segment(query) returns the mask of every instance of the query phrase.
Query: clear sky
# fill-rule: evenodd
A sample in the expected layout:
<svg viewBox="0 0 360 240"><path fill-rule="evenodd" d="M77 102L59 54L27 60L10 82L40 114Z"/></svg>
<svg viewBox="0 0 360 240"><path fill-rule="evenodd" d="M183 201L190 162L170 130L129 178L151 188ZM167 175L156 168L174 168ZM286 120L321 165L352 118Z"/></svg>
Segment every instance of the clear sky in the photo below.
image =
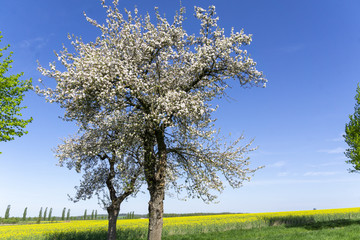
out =
<svg viewBox="0 0 360 240"><path fill-rule="evenodd" d="M182 4L187 10L187 20L184 26L188 32L197 32L199 24L193 16L193 5L205 8L214 4L219 17L219 25L229 33L232 26L237 31L244 29L245 33L253 35L253 41L248 50L268 80L267 88L242 88L234 81L230 84L234 87L228 92L233 101L222 100L215 102L220 106L214 117L218 118L217 124L225 135L231 132L233 138L243 133L248 141L254 138L254 146L260 147L250 155L253 166L266 165L264 169L258 171L252 179L239 189L227 188L219 197L219 203L209 205L197 200L180 201L169 197L165 198L165 212L258 212L355 207L360 206L360 175L347 173L351 166L345 163L344 151L347 146L342 137L349 114L353 113L355 92L360 75L360 2L356 0L291 1L287 0L220 0L200 1L182 0ZM33 92L28 92L23 104L29 107L23 111L25 118L31 116L35 119L27 128L29 134L10 142L0 143L0 199L0 216L4 216L7 205L12 205L10 215L19 217L27 206L29 216L37 216L40 207L53 207L53 215L60 215L64 207L71 209L71 213L81 215L85 209L102 211L95 199L73 203L68 200L67 194L74 195L73 187L79 183L80 175L67 169L56 166L57 161L52 151L63 138L76 132L75 126L58 118L64 112L58 105L47 103ZM32 78L35 86L41 76L37 69L37 60L44 66L56 60L53 51L61 51L62 44L69 45L67 38L68 33L83 37L84 41L93 41L100 32L85 20L83 13L103 23L106 13L98 0L13 0L0 2L0 30L4 36L0 48L10 43L14 61L11 73L24 72L23 79ZM153 12L155 5L171 20L179 5L179 1L159 0L155 1L141 0L120 0L119 8L132 10L136 4L140 13ZM144 193L121 204L121 212L147 213L148 195L144 187Z"/></svg>

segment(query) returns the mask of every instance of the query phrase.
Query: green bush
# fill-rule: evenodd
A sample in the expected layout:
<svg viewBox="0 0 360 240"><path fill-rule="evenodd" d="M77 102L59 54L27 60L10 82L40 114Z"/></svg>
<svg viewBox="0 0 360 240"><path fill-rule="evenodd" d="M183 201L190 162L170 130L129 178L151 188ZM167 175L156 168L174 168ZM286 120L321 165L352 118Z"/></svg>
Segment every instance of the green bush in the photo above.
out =
<svg viewBox="0 0 360 240"><path fill-rule="evenodd" d="M3 224L15 224L20 222L21 220L21 218L10 217L12 218L8 218L4 219L0 218L0 223Z"/></svg>

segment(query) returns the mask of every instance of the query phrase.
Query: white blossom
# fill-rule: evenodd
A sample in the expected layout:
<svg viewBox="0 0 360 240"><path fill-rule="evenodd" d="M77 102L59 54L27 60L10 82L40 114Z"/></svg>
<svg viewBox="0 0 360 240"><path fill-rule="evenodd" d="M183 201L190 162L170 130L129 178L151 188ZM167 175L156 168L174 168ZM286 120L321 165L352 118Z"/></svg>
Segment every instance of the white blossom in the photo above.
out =
<svg viewBox="0 0 360 240"><path fill-rule="evenodd" d="M144 129L162 129L165 134L167 152L166 175L168 187L174 186L176 191L186 190L190 196L201 197L207 201L212 201L215 197L213 190L220 191L225 187L219 175L223 175L232 187L240 187L257 169L249 169L249 159L245 155L250 150L250 144L239 146L242 136L236 141L228 146L222 146L222 141L214 125L212 114L218 108L212 108L211 101L215 98L223 97L232 80L237 80L241 86L265 86L266 80L261 72L256 69L256 63L243 47L250 44L252 39L251 35L246 35L243 30L236 32L232 29L230 36L225 36L225 30L219 27L214 5L207 10L195 6L195 17L200 23L199 35L189 35L182 26L186 9L182 8L171 23L156 10L156 24L151 21L150 14L140 16L137 9L132 12L126 10L126 18L116 7L118 1L113 1L114 7L103 5L107 10L106 24L101 24L86 15L86 20L101 30L101 35L94 42L84 43L80 37L68 36L76 52L71 53L64 47L62 51L56 54L58 61L66 68L61 72L53 62L49 70L39 65L39 71L45 76L54 78L57 84L55 89L45 88L37 88L38 93L44 95L48 101L58 103L65 109L64 120L77 122L80 136L67 139L56 151L61 164L67 163L69 167L84 168L90 172L84 177L98 180L101 176L100 169L105 167L96 157L103 153L115 150L121 175L120 182L126 185L126 179L138 162L142 161ZM139 159L126 162L120 156L127 156L136 149ZM109 139L106 134L116 131L122 134L113 134ZM154 152L157 145L155 139ZM134 149L133 144L140 147Z"/></svg>

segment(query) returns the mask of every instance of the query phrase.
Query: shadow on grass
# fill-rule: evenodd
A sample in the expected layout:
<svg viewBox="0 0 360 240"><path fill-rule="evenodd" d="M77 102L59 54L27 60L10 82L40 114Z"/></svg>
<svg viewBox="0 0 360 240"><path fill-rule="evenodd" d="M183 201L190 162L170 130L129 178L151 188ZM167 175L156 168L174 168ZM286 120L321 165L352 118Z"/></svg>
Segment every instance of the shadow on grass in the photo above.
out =
<svg viewBox="0 0 360 240"><path fill-rule="evenodd" d="M99 231L77 232L73 231L65 232L59 232L48 234L45 239L48 240L106 240L107 238L107 231L103 230L97 230ZM126 240L139 240L146 239L147 234L148 233L143 231L137 230L129 230L123 231L119 230L121 231L117 231L117 239Z"/></svg>
<svg viewBox="0 0 360 240"><path fill-rule="evenodd" d="M313 217L303 216L287 216L283 217L271 217L265 220L269 226L277 226L284 225L287 227L297 227L303 225L312 224L316 223L315 219Z"/></svg>
<svg viewBox="0 0 360 240"><path fill-rule="evenodd" d="M321 221L317 221L312 217L306 217L308 216L300 217L291 216L287 217L276 217L267 219L267 222L269 226L277 226L282 225L286 227L302 227L308 230L318 230L330 228L335 228L346 227L352 225L360 225L360 220L358 219L347 219L333 220Z"/></svg>
<svg viewBox="0 0 360 240"><path fill-rule="evenodd" d="M333 228L338 228L345 227L353 225L360 225L360 220L342 219L344 220L333 220L321 222L317 222L313 223L305 224L302 226L301 225L297 227L303 227L308 230L319 230Z"/></svg>

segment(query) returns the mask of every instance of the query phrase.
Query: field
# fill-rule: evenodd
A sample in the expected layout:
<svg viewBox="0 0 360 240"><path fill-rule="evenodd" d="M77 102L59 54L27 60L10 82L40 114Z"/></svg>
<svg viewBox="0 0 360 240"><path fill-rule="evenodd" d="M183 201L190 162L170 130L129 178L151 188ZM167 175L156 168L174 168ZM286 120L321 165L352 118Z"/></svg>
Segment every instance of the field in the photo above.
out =
<svg viewBox="0 0 360 240"><path fill-rule="evenodd" d="M359 239L358 234L360 231L360 208L349 208L347 209L313 210L305 211L281 212L249 214L231 214L164 218L164 226L163 235L165 240L196 239ZM106 239L107 227L107 220L78 220L66 222L0 226L0 239L8 240L13 239L23 240L34 239L52 239L56 240L81 239ZM124 219L117 222L119 239L146 239L148 219Z"/></svg>

